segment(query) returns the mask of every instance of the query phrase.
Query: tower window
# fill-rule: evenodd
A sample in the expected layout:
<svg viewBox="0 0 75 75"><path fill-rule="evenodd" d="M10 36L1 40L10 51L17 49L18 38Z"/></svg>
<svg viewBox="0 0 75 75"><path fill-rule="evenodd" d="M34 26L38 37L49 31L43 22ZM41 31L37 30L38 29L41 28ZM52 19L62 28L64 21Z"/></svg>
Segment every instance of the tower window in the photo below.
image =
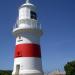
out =
<svg viewBox="0 0 75 75"><path fill-rule="evenodd" d="M31 12L31 18L33 19L37 19L37 16L35 12L31 11L30 14Z"/></svg>
<svg viewBox="0 0 75 75"><path fill-rule="evenodd" d="M17 52L17 56L20 57L22 56L20 52Z"/></svg>
<svg viewBox="0 0 75 75"><path fill-rule="evenodd" d="M23 41L21 37L22 36L19 36L17 42Z"/></svg>
<svg viewBox="0 0 75 75"><path fill-rule="evenodd" d="M21 36L19 36L19 39L21 39Z"/></svg>

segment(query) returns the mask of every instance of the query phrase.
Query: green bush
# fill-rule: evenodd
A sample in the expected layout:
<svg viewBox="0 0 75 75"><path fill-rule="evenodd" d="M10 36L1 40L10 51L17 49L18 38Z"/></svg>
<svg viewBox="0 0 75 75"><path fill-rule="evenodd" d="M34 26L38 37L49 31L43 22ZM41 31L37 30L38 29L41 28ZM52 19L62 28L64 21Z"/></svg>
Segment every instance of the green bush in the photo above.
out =
<svg viewBox="0 0 75 75"><path fill-rule="evenodd" d="M8 71L7 69L7 71L3 70L0 70L0 75L11 75L12 71Z"/></svg>
<svg viewBox="0 0 75 75"><path fill-rule="evenodd" d="M70 61L72 62L68 62L64 67L66 74L67 75L75 75L75 61Z"/></svg>

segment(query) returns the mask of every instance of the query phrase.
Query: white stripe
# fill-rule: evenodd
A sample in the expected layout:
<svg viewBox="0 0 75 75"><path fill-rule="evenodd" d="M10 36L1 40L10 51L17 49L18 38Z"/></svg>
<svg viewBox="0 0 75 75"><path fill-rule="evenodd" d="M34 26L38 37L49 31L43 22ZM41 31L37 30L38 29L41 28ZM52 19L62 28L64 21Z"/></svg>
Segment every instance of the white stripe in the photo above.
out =
<svg viewBox="0 0 75 75"><path fill-rule="evenodd" d="M37 37L32 34L24 34L20 36L17 36L16 39L16 45L20 44L24 44L27 43L25 44L29 43L40 44L40 37ZM20 38L19 39L19 37L20 37Z"/></svg>
<svg viewBox="0 0 75 75"><path fill-rule="evenodd" d="M40 58L28 57L18 57L20 58L15 58L14 61L14 67L13 72L16 72L16 66L19 65L20 65L20 69L19 72L23 72L24 70L24 74L26 72L27 73L31 72L29 73L39 72L37 73L42 72L42 63Z"/></svg>

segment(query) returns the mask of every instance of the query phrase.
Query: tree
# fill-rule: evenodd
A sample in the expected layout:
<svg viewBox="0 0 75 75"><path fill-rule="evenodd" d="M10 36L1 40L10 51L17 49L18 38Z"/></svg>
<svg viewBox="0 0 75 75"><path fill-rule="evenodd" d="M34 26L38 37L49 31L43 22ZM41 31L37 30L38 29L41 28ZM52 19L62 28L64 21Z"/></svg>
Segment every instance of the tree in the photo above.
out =
<svg viewBox="0 0 75 75"><path fill-rule="evenodd" d="M75 61L70 61L72 62L68 62L64 67L66 74L67 75L75 75Z"/></svg>

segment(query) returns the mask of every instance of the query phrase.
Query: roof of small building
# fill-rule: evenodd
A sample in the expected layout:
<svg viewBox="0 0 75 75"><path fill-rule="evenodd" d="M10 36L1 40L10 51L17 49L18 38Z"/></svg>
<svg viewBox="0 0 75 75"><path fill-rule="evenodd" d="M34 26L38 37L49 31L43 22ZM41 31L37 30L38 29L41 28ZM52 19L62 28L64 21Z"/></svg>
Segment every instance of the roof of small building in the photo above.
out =
<svg viewBox="0 0 75 75"><path fill-rule="evenodd" d="M56 70L50 73L48 74L51 75L65 75L65 71Z"/></svg>

